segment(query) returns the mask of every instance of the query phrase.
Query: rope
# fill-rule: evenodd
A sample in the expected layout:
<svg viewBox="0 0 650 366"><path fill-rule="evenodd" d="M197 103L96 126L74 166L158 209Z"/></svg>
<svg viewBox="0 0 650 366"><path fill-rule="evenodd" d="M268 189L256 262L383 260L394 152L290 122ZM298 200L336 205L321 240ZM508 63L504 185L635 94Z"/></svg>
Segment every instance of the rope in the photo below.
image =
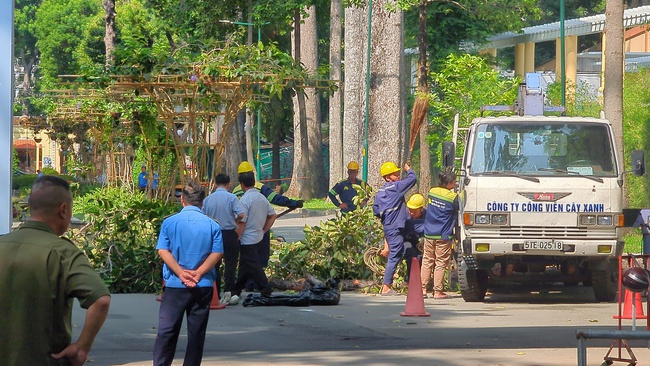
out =
<svg viewBox="0 0 650 366"><path fill-rule="evenodd" d="M385 265L378 262L384 258L379 254L383 248L375 246L371 246L366 249L363 256L364 262L372 272L378 276L382 276L385 272Z"/></svg>

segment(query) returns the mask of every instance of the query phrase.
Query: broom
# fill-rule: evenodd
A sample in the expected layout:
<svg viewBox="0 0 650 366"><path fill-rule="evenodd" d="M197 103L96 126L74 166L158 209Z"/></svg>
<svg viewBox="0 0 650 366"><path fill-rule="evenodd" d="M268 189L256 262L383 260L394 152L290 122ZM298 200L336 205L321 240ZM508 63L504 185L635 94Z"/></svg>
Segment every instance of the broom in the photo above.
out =
<svg viewBox="0 0 650 366"><path fill-rule="evenodd" d="M411 155L417 138L422 125L427 115L428 111L429 103L428 98L419 94L418 94L414 103L412 111L411 119L410 132L409 151L407 157L407 162L410 162Z"/></svg>

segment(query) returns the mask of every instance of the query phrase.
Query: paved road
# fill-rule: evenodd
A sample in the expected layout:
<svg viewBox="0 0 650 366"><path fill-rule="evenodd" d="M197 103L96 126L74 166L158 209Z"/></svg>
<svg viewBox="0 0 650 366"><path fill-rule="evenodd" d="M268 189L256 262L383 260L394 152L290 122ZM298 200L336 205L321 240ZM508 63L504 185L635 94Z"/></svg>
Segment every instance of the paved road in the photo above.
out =
<svg viewBox="0 0 650 366"><path fill-rule="evenodd" d="M408 318L398 315L404 309L406 296L389 297L344 292L338 306L286 307L250 307L234 306L212 312L207 333L204 365L437 365L441 366L490 365L576 365L575 329L615 329L617 323L612 318L617 305L592 303L591 289L578 287L567 291L561 287L550 292L528 291L494 294L484 303L466 303L458 297L447 300L425 300L425 306L431 317ZM158 304L150 294L114 295L110 313L91 354L92 365L151 365L151 353L156 333ZM589 365L600 365L610 342L592 340L588 352ZM645 342L632 343L640 365L650 365L650 353ZM73 322L77 332L82 323L83 312L75 310ZM179 342L177 357L182 357L186 340L184 330ZM628 329L632 321L625 321ZM181 358L174 365L183 364Z"/></svg>
<svg viewBox="0 0 650 366"><path fill-rule="evenodd" d="M575 287L571 288L557 287L549 291L532 288L498 292L488 296L485 303L465 303L458 295L448 300L425 299L426 311L430 312L430 317L406 318L399 315L405 309L406 296L388 297L344 292L338 306L286 307L250 307L234 306L211 312L203 365L423 365L453 366L494 365L552 365L563 366L577 364L575 330L580 329L616 329L617 321L611 318L618 311L615 303L594 303L591 288ZM111 311L90 355L92 365L150 365L152 348L155 339L159 304L152 294L113 295ZM292 214L279 220L274 230L291 241L300 239L304 224L314 225L326 217L304 217ZM588 341L588 365L601 365L610 341ZM650 352L646 341L632 343L639 365L650 365ZM78 335L85 313L77 307L73 315L74 330ZM186 339L184 330L179 341L176 365L181 365ZM638 320L637 326L642 329L645 324ZM623 324L630 330L631 320Z"/></svg>
<svg viewBox="0 0 650 366"><path fill-rule="evenodd" d="M329 214L320 215L315 211L306 211L303 213L298 213L292 212L287 214L276 220L276 221L272 229L274 236L282 236L288 242L298 241L304 239L304 234L303 230L306 225L313 226L317 226L323 221L328 220L336 216ZM276 210L279 214L285 209L283 208L277 208Z"/></svg>

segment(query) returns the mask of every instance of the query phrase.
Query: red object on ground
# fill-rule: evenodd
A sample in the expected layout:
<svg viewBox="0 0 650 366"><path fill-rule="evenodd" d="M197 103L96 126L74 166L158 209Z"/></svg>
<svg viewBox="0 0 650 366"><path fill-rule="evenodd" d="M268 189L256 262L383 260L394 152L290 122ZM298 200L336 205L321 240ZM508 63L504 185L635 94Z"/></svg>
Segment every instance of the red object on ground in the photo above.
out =
<svg viewBox="0 0 650 366"><path fill-rule="evenodd" d="M621 319L633 319L632 314L632 304L634 300L636 319L647 319L647 315L644 315L643 309L643 305L641 299L641 294L630 291L626 289L625 292L624 304L624 308L622 316L620 316ZM613 318L615 319L619 319L618 315L614 315Z"/></svg>
<svg viewBox="0 0 650 366"><path fill-rule="evenodd" d="M212 301L210 305L210 309L213 310L218 310L223 309L228 305L225 303L220 303L220 301L218 291L216 285L216 281L213 285L213 294Z"/></svg>
<svg viewBox="0 0 650 366"><path fill-rule="evenodd" d="M422 287L420 275L420 264L418 258L412 258L410 275L409 278L407 298L405 309L405 311L400 313L401 316L416 317L426 317L430 316L430 313L426 312L424 306L424 298L422 292Z"/></svg>

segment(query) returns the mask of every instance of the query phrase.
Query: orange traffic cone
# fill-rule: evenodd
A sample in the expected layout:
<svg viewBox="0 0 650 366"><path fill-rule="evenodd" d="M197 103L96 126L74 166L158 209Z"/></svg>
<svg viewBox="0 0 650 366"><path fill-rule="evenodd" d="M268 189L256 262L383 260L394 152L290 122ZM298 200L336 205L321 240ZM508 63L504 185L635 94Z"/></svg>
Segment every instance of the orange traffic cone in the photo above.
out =
<svg viewBox="0 0 650 366"><path fill-rule="evenodd" d="M216 286L216 282L214 282L213 285L213 295L210 307L211 310L218 310L223 309L228 305L225 303L220 303L220 301L218 291Z"/></svg>
<svg viewBox="0 0 650 366"><path fill-rule="evenodd" d="M424 306L424 298L422 294L422 287L420 275L420 265L418 259L414 257L411 262L411 269L409 278L407 298L405 309L405 311L400 313L401 316L420 317L426 317L430 316L430 313L426 312Z"/></svg>
<svg viewBox="0 0 650 366"><path fill-rule="evenodd" d="M615 315L612 317L615 319L633 319L632 314L633 310L632 309L633 300L635 309L636 319L647 319L647 315L644 315L643 309L643 305L641 299L641 294L639 293L632 292L626 289L625 294L623 316Z"/></svg>

